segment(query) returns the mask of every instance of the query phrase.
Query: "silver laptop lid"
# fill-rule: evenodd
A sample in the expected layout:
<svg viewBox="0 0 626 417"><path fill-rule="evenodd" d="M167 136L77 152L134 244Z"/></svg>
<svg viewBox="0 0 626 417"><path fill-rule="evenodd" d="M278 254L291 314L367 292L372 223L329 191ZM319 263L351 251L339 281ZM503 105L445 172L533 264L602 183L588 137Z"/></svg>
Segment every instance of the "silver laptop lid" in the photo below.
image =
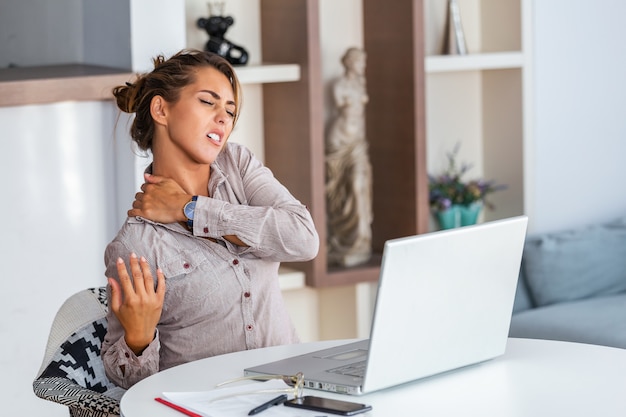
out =
<svg viewBox="0 0 626 417"><path fill-rule="evenodd" d="M510 322L528 220L526 215L477 225L386 241L371 333L367 370L363 387L363 392L370 392L493 358L504 353Z"/></svg>

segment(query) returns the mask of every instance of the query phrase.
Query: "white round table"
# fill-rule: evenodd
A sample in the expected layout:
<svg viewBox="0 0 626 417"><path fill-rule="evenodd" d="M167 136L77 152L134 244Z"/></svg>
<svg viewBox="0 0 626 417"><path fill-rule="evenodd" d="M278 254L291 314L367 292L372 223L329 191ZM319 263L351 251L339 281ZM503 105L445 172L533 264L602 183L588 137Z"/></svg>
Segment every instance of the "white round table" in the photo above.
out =
<svg viewBox="0 0 626 417"><path fill-rule="evenodd" d="M566 417L585 416L626 416L626 350L606 347L565 342L522 339L508 339L506 354L493 360L358 397L328 393L306 389L305 394L321 396L371 404L374 410L362 416L394 417L399 416L423 417L442 416L459 417L475 416ZM127 391L120 402L123 417L182 417L181 413L156 402L154 398L168 391L200 391L212 389L215 384L242 375L246 367L337 345L346 340L273 347L233 353L209 358L185 364L163 371L141 381Z"/></svg>

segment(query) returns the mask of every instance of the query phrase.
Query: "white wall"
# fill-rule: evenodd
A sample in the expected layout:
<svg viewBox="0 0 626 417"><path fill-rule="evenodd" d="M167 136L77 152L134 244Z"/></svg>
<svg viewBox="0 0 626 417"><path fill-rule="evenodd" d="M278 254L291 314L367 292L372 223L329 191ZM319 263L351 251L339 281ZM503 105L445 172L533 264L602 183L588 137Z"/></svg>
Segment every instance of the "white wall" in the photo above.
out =
<svg viewBox="0 0 626 417"><path fill-rule="evenodd" d="M535 1L533 5L533 76L534 80L532 110L534 129L529 146L531 153L528 168L533 181L529 184L527 213L533 218L533 232L556 230L599 221L605 221L626 213L626 194L623 183L626 172L626 49L623 19L626 14L626 2L619 0L576 1L554 0L550 1Z"/></svg>
<svg viewBox="0 0 626 417"><path fill-rule="evenodd" d="M0 176L3 186L0 216L4 222L0 244L3 276L0 294L0 360L0 401L3 405L3 415L67 416L67 408L35 398L32 389L32 383L40 366L54 314L68 296L85 288L105 285L103 255L105 246L117 228L112 198L114 178L112 130L115 122L113 103L95 102L64 102L56 104L0 108L1 141L0 146Z"/></svg>

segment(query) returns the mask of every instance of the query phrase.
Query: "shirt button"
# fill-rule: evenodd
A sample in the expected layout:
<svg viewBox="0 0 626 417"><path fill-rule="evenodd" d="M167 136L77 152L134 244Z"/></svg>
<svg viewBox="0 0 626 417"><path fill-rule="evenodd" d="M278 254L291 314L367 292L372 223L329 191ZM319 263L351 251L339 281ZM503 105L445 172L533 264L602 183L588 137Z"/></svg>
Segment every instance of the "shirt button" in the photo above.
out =
<svg viewBox="0 0 626 417"><path fill-rule="evenodd" d="M249 298L251 294L249 293L251 292L245 292L244 295L245 298Z"/></svg>
<svg viewBox="0 0 626 417"><path fill-rule="evenodd" d="M253 326L249 324L249 325L246 326L246 329L249 331L253 330Z"/></svg>
<svg viewBox="0 0 626 417"><path fill-rule="evenodd" d="M203 229L204 233L207 233L207 235L209 231L208 227L206 227Z"/></svg>
<svg viewBox="0 0 626 417"><path fill-rule="evenodd" d="M185 269L189 269L190 268L190 264L186 262L183 264L183 268Z"/></svg>
<svg viewBox="0 0 626 417"><path fill-rule="evenodd" d="M238 259L234 259L232 262L233 265L237 265L239 264L239 260Z"/></svg>

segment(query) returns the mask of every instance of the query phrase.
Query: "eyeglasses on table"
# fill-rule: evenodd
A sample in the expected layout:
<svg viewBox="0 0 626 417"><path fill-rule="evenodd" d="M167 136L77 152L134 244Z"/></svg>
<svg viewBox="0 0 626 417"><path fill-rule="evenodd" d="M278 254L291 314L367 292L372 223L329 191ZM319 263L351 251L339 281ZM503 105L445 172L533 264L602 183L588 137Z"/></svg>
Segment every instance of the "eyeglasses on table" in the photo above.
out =
<svg viewBox="0 0 626 417"><path fill-rule="evenodd" d="M294 396L294 398L302 398L304 387L304 376L301 371L294 375L258 375L239 377L219 383L214 387L220 388L226 385L248 380L258 380L265 381L281 379L290 387L283 389L268 389L234 393L221 396L212 399L211 402L243 395L250 395L272 393L286 393Z"/></svg>

